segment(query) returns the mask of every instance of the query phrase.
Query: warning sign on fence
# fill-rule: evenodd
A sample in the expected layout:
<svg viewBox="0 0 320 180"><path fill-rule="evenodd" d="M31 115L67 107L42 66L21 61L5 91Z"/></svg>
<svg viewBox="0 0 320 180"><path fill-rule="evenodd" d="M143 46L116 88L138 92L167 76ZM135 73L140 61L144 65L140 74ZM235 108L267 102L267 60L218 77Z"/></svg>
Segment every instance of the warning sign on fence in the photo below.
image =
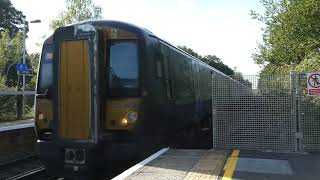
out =
<svg viewBox="0 0 320 180"><path fill-rule="evenodd" d="M307 73L307 79L308 95L311 96L320 96L320 72L314 72L312 73Z"/></svg>

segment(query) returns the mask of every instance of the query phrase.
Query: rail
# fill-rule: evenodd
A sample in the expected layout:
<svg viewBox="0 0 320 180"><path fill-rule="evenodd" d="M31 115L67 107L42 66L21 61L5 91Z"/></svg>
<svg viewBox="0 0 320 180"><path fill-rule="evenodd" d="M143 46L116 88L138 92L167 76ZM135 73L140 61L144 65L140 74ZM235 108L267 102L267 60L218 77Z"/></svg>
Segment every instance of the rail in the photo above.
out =
<svg viewBox="0 0 320 180"><path fill-rule="evenodd" d="M15 176L9 177L11 178L7 178L7 180L16 180L23 179L28 177L32 177L37 175L40 174L45 173L46 169L44 166L40 166L40 167L24 172Z"/></svg>
<svg viewBox="0 0 320 180"><path fill-rule="evenodd" d="M43 172L45 172L45 168L41 163L37 156L33 155L29 155L22 158L18 158L14 160L3 162L0 166L0 179L5 179L9 180L16 179L22 179L26 177L34 177L36 176L47 175Z"/></svg>

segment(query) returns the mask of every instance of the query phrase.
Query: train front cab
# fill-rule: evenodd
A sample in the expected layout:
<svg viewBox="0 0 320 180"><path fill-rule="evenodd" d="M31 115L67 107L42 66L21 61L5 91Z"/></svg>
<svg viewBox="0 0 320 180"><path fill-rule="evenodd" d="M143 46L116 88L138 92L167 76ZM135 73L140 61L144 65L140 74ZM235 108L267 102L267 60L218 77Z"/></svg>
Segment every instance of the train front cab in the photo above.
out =
<svg viewBox="0 0 320 180"><path fill-rule="evenodd" d="M139 74L138 61L140 54L137 35L118 29L107 27L98 29L90 24L81 24L57 29L52 38L52 45L48 42L44 44L39 72L36 101L36 126L38 138L37 145L40 157L51 174L64 176L82 172L91 172L98 165L105 162L108 155L115 156L117 150L125 148L125 152L135 152L135 143L115 143L115 133L126 134L122 137L118 135L119 141L127 141L126 137L135 126L138 117L141 100L139 96ZM43 83L42 79L51 77L51 82L47 85ZM47 72L52 72L52 76L41 73L45 68ZM47 67L51 62L51 69ZM125 49L128 53L122 53ZM136 63L133 67L132 62Z"/></svg>

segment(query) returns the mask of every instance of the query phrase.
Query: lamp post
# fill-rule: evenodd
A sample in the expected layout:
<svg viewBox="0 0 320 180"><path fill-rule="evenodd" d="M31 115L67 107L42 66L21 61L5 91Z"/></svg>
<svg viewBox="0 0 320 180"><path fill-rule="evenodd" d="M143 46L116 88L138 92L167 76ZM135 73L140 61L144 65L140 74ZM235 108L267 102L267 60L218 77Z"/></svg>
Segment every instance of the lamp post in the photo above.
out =
<svg viewBox="0 0 320 180"><path fill-rule="evenodd" d="M22 62L20 63L26 64L26 27L27 21L25 21L23 25L23 51L22 49L23 53ZM22 90L23 94L22 105L22 114L24 114L24 110L25 98L24 91L25 93L25 74L22 74L23 78L23 83ZM38 19L36 20L29 21L29 23L41 23L41 20Z"/></svg>

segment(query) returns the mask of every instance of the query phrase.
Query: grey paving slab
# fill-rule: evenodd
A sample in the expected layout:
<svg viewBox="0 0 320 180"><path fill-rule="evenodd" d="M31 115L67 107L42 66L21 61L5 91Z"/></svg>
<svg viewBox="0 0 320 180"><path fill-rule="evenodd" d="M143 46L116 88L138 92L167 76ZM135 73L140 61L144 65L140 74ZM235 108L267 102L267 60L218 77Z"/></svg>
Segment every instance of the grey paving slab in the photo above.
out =
<svg viewBox="0 0 320 180"><path fill-rule="evenodd" d="M272 153L260 152L244 151L240 151L240 158L239 156L240 163L237 163L236 171L234 172L233 179L250 180L255 180L259 179L266 180L302 180L300 179L309 180L320 180L320 153L301 154L295 153ZM266 159L271 160L268 162L280 162L280 164L276 165L273 163L262 163L258 164L254 161L247 161L246 164L240 162L242 158L245 159L255 159L257 160L262 159ZM284 169L288 170L288 165L291 169L291 173L278 173L286 171ZM256 164L260 167L255 167ZM276 167L270 167L274 165ZM271 170L274 172L269 172Z"/></svg>
<svg viewBox="0 0 320 180"><path fill-rule="evenodd" d="M288 160L265 159L250 158L239 158L237 162L236 171L244 172L261 173L279 174L288 175L292 175L292 170L289 164Z"/></svg>

